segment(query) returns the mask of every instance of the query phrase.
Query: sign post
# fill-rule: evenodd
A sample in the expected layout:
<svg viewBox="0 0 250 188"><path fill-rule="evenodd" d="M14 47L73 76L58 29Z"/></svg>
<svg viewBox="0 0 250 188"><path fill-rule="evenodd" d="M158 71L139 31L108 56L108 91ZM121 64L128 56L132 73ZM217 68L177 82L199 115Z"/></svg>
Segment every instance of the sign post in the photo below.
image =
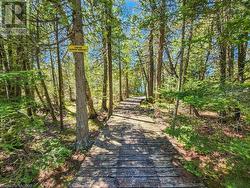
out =
<svg viewBox="0 0 250 188"><path fill-rule="evenodd" d="M83 45L69 45L68 48L69 52L82 52L83 53L88 51L88 47Z"/></svg>

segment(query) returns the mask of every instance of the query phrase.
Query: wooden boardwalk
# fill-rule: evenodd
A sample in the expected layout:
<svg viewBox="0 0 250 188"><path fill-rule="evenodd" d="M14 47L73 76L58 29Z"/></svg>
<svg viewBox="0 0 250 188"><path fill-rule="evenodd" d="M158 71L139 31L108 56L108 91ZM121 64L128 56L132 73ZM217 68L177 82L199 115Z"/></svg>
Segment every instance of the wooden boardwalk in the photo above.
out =
<svg viewBox="0 0 250 188"><path fill-rule="evenodd" d="M149 115L138 106L143 98L137 97L139 98L130 98L120 104L108 122L108 126L98 137L96 141L82 165L80 170L70 187L75 188L81 187L92 188L97 187L103 188L108 187L112 188L119 187L182 187L204 187L203 184L199 183L196 178L187 173L184 169L175 165L173 159L176 154L177 154L170 142L165 137L160 129Z"/></svg>

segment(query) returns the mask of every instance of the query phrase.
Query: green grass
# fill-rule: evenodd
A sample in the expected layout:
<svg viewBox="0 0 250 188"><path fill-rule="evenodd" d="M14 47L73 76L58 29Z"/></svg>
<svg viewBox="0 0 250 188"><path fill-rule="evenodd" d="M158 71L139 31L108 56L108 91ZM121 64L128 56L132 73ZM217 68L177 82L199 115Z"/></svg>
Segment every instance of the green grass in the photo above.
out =
<svg viewBox="0 0 250 188"><path fill-rule="evenodd" d="M206 121L191 117L183 116L184 115L176 117L178 118L175 121L176 126L175 130L169 127L166 129L166 133L174 137L184 144L186 150L194 149L199 155L204 156L208 156L209 160L207 161L201 161L197 159L189 161L184 161L184 167L189 171L196 175L204 178L210 187L216 187L218 183L222 187L244 188L249 187L250 183L250 178L249 174L250 170L250 137L248 133L244 138L233 137L229 137L224 134L221 127L217 124L210 121ZM212 128L207 134L200 131L201 127L205 124ZM226 166L222 168L218 167L220 160L224 160L225 165ZM219 157L213 156L216 153L218 153Z"/></svg>

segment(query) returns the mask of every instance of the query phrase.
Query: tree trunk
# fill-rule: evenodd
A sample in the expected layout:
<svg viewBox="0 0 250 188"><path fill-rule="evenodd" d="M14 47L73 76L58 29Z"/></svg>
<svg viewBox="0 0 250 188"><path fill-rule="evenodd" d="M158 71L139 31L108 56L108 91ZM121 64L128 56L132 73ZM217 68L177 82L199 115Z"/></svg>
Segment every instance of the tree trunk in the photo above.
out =
<svg viewBox="0 0 250 188"><path fill-rule="evenodd" d="M31 84L31 79L33 78L27 78L25 81L24 89L25 95L28 101L27 104L27 115L30 117L32 117L33 113L32 102L30 102L34 100L34 99L32 95ZM25 38L24 41L20 40L22 45L25 46L26 46L26 48L24 47L23 46L23 50L19 56L21 61L22 61L22 70L27 71L31 71L31 68L27 48L28 44L27 46L27 38Z"/></svg>
<svg viewBox="0 0 250 188"><path fill-rule="evenodd" d="M108 59L108 67L109 85L109 107L108 112L109 118L112 115L113 111L113 88L112 71L112 46L111 42L112 38L111 34L112 34L112 0L111 0L107 2L109 3L108 4L106 9L107 13L106 11L108 17L107 32L107 41Z"/></svg>
<svg viewBox="0 0 250 188"><path fill-rule="evenodd" d="M218 36L220 53L219 57L220 61L220 81L221 85L224 85L226 80L226 67L227 53L226 48L227 50L227 44L224 38L219 38L221 37L225 37L225 33L226 34L223 27L223 22L221 18L224 13L223 10L218 10L217 12L216 25L217 23Z"/></svg>
<svg viewBox="0 0 250 188"><path fill-rule="evenodd" d="M96 119L98 115L97 114L95 109L94 106L92 98L91 92L88 81L86 80L88 79L85 80L86 84L86 94L88 106L89 113L88 116L89 114L89 119Z"/></svg>
<svg viewBox="0 0 250 188"><path fill-rule="evenodd" d="M35 90L36 93L44 108L48 108L47 107L44 101L42 96L39 91L36 85L34 86Z"/></svg>
<svg viewBox="0 0 250 188"><path fill-rule="evenodd" d="M0 38L0 60L2 64L3 68L3 72L6 73L10 72L9 71L8 61L7 60L7 56L4 48L4 44L2 40L4 39ZM11 86L8 80L5 83L5 91L6 99L9 99L10 98L9 94L10 92Z"/></svg>
<svg viewBox="0 0 250 188"><path fill-rule="evenodd" d="M107 40L105 35L103 32L103 49L102 53L103 57L103 83L102 100L102 110L106 111L108 110L107 105L107 87L108 71L107 55L106 51L107 53Z"/></svg>
<svg viewBox="0 0 250 188"><path fill-rule="evenodd" d="M142 62L141 56L139 51L137 51L137 54L140 65L143 72L143 74L145 78L146 84L148 84L148 76Z"/></svg>
<svg viewBox="0 0 250 188"><path fill-rule="evenodd" d="M120 40L119 42L119 97L120 101L123 101L122 90L122 66L121 63L122 65L121 58L121 53L120 44Z"/></svg>
<svg viewBox="0 0 250 188"><path fill-rule="evenodd" d="M36 50L36 62L37 64L38 74L41 80L41 84L44 90L45 94L45 95L47 102L50 112L53 122L56 122L57 121L52 104L47 88L46 83L45 85L44 77L41 70L40 63L40 57L39 59L40 50L39 45L37 45ZM39 44L39 38L40 40L39 32L39 28L38 15L39 15L37 11L36 29L37 44Z"/></svg>
<svg viewBox="0 0 250 188"><path fill-rule="evenodd" d="M241 44L238 47L238 79L240 83L244 83L245 80L244 77L245 62L246 58L247 46L247 42L245 42Z"/></svg>
<svg viewBox="0 0 250 188"><path fill-rule="evenodd" d="M53 89L53 93L54 101L57 106L59 106L58 98L57 93L58 92L57 85L57 81L55 73L55 68L52 54L52 50L53 49L49 48L50 57L51 71L52 77Z"/></svg>
<svg viewBox="0 0 250 188"><path fill-rule="evenodd" d="M161 88L161 84L162 80L161 81L162 73L163 55L164 50L165 38L165 18L166 4L165 0L161 0L161 14L160 12L161 18L160 27L159 44L158 55L157 72L157 76L156 85L157 87L156 98L159 98L160 95L159 94Z"/></svg>
<svg viewBox="0 0 250 188"><path fill-rule="evenodd" d="M184 47L185 37L186 23L186 19L185 15L183 15L182 30L181 44L180 55L181 60L180 58L179 76L178 87L178 92L181 92L182 90L183 71L184 57ZM177 97L176 102L174 114L174 118L176 118L178 113L179 104L179 100ZM183 6L185 6L186 2L186 0L183 0Z"/></svg>
<svg viewBox="0 0 250 188"><path fill-rule="evenodd" d="M127 67L126 70L126 74L125 78L126 82L126 88L125 86L126 90L125 94L126 98L129 98L129 80L128 69L128 65L125 67Z"/></svg>
<svg viewBox="0 0 250 188"><path fill-rule="evenodd" d="M151 28L149 36L149 64L148 68L149 68L148 72L149 72L148 88L149 102L153 102L154 94L153 89L154 91L154 83L153 85L154 79L154 57L153 40L153 29Z"/></svg>
<svg viewBox="0 0 250 188"><path fill-rule="evenodd" d="M167 45L166 47L165 45L165 49L169 62L170 72L171 76L176 76L174 77L178 78L178 76L176 72L176 69L173 62L170 52Z"/></svg>
<svg viewBox="0 0 250 188"><path fill-rule="evenodd" d="M76 53L73 53L75 61L75 65L76 93L76 150L80 150L84 148L88 145L88 136L89 132L88 123L88 118L86 100L86 79L85 75L84 58L84 54L79 52L74 52ZM82 15L81 0L71 0L73 9L73 34L71 37L71 39L74 45L84 45L83 25L82 20Z"/></svg>
<svg viewBox="0 0 250 188"><path fill-rule="evenodd" d="M59 86L58 91L59 99L59 103L60 119L60 128L62 131L64 127L63 124L63 116L64 102L64 98L63 89L64 91L63 84L63 80L62 69L60 53L59 38L59 27L58 23L59 21L57 15L56 17L55 27L56 43L57 58L58 72Z"/></svg>
<svg viewBox="0 0 250 188"><path fill-rule="evenodd" d="M229 44L227 51L228 67L228 77L230 81L232 81L234 72L234 48L232 44L230 46Z"/></svg>
<svg viewBox="0 0 250 188"><path fill-rule="evenodd" d="M184 65L183 79L183 83L184 85L187 79L187 72L189 64L190 56L191 49L192 45L193 31L193 25L194 19L192 19L190 31L188 42L188 46L186 58L184 62L185 62Z"/></svg>
<svg viewBox="0 0 250 188"><path fill-rule="evenodd" d="M226 80L226 46L225 42L222 42L221 46L220 44L220 81L222 85L224 85Z"/></svg>

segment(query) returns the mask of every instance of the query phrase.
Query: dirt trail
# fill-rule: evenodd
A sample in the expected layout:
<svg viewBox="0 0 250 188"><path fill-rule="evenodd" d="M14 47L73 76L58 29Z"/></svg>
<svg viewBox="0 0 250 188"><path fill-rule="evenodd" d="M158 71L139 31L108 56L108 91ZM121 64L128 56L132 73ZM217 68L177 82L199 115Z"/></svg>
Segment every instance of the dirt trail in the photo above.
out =
<svg viewBox="0 0 250 188"><path fill-rule="evenodd" d="M137 97L128 99L120 104L115 110L113 115L108 122L108 127L99 135L95 144L94 144L75 179L69 187L99 187L103 188L106 187L205 187L197 181L197 179L189 174L179 166L175 165L174 157L177 153L160 129L147 112L141 109L139 105L143 98L141 97Z"/></svg>

